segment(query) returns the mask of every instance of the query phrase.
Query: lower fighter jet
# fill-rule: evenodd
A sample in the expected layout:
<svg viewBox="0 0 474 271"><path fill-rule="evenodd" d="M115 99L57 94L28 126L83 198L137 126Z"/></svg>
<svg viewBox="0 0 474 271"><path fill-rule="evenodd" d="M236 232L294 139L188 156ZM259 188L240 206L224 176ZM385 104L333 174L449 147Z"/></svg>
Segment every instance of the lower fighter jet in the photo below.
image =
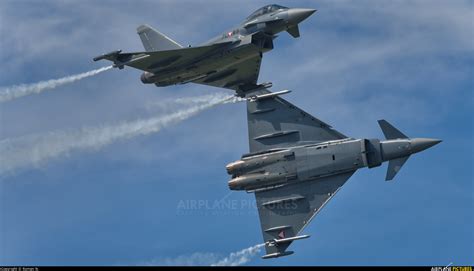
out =
<svg viewBox="0 0 474 271"><path fill-rule="evenodd" d="M385 161L389 161L386 180L392 180L410 156L438 144L442 140L426 138L410 138L383 119L378 121L386 139L358 139L350 138L335 130L329 125L305 112L279 96L290 91L270 92L266 87L247 93L247 112L250 153L242 156L241 160L228 164L226 170L233 177L228 183L230 190L244 190L255 194L266 251L265 259L289 255L294 252L286 250L292 242L309 237L309 235L301 235L302 230L311 220L338 191L357 169L365 167L371 168L380 166Z"/></svg>
<svg viewBox="0 0 474 271"><path fill-rule="evenodd" d="M141 77L141 81L146 84L154 84L159 87L177 84L184 84L190 82L224 88L232 89L240 93L256 88L263 53L273 49L273 41L281 31L286 31L295 38L300 36L298 25L317 10L313 9L289 8L274 4L262 7L250 15L239 25L197 47L184 47L175 41L147 25L138 26L137 32L145 48L146 52L122 53L120 49L94 58L94 61L105 59L113 62L115 67L121 68L128 66L144 71Z"/></svg>

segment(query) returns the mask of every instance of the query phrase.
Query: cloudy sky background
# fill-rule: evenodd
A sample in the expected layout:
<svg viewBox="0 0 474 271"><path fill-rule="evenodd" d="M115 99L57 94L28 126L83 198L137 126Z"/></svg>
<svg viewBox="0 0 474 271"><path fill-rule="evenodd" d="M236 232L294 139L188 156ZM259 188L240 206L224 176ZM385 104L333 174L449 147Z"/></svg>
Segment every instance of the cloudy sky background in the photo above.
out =
<svg viewBox="0 0 474 271"><path fill-rule="evenodd" d="M261 252L247 264L256 265L386 265L465 265L474 263L473 203L473 114L474 14L472 1L375 1L283 1L278 4L294 7L317 8L317 12L300 26L302 37L296 40L283 32L275 42L276 49L264 55L259 82L273 81L273 90L294 90L286 98L351 137L383 137L375 120L385 118L409 136L441 138L443 143L410 159L392 184L384 182L385 167L360 170L304 231L313 237L292 244L293 256L272 260L260 260ZM221 105L152 135L133 137L99 148L73 151L35 165L24 167L0 176L0 264L54 265L210 264L234 252L262 242L257 213L252 206L254 195L228 191L225 165L248 151L245 103ZM37 82L83 72L109 65L91 62L92 57L111 50L138 51L144 50L135 29L146 22L183 44L196 45L236 25L253 11L269 2L255 1L7 1L0 1L0 86ZM107 72L54 90L0 104L0 141L59 131L77 131L85 127L100 127L154 116L163 113L152 109L154 105L177 98L231 92L192 84L162 88L142 84L139 80L140 70L126 69ZM0 154L1 162L10 159ZM216 201L227 205L214 207ZM204 204L195 208L192 202Z"/></svg>

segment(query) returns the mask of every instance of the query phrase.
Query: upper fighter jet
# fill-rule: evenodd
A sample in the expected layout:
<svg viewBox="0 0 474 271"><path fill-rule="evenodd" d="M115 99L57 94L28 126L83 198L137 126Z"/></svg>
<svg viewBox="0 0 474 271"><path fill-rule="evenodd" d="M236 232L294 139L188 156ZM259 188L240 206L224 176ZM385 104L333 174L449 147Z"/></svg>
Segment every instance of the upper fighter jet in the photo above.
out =
<svg viewBox="0 0 474 271"><path fill-rule="evenodd" d="M382 162L389 161L385 180L392 180L410 156L438 144L441 140L425 138L410 138L383 119L378 121L386 140L349 138L326 124L278 96L290 91L271 92L264 88L247 92L247 112L250 153L243 155L241 159L226 166L227 171L232 177L228 184L231 190L244 190L255 194L267 254L261 258L272 258L293 254L286 250L293 241L310 237L307 235L301 235L301 231L357 170L366 167L371 168L380 166Z"/></svg>
<svg viewBox="0 0 474 271"><path fill-rule="evenodd" d="M273 49L273 41L279 32L286 31L292 36L296 38L300 36L298 25L317 10L311 9L289 8L278 5L267 5L257 10L248 17L238 26L220 35L197 47L184 47L158 31L147 25L138 26L137 32L145 48L146 52L121 53L121 50L108 53L94 58L94 61L105 59L112 61L115 67L121 68L128 66L145 71L141 77L141 81L146 84L154 84L161 87L176 84L184 84L190 82L232 89L241 95L247 91L256 88L263 53Z"/></svg>

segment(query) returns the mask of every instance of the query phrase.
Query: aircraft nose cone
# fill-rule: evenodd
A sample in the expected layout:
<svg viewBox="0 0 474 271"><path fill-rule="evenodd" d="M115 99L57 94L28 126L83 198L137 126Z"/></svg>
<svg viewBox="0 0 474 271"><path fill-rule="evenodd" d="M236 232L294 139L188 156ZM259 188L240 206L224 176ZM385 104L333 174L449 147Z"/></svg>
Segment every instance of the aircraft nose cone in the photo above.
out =
<svg viewBox="0 0 474 271"><path fill-rule="evenodd" d="M420 152L429 148L443 141L438 139L424 138L416 138L411 140L411 145L412 153Z"/></svg>
<svg viewBox="0 0 474 271"><path fill-rule="evenodd" d="M288 20L289 24L293 25L297 25L298 24L310 16L315 12L316 12L316 9L308 9L298 8L294 8L289 10L288 11Z"/></svg>

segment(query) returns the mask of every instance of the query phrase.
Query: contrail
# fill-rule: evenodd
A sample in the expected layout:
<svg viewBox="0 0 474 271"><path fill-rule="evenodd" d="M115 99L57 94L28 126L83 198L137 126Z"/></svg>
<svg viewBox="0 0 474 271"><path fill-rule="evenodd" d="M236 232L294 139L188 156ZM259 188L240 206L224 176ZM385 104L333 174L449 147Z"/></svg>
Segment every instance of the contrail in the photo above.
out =
<svg viewBox="0 0 474 271"><path fill-rule="evenodd" d="M237 266L242 265L248 262L258 253L259 253L264 244L257 244L257 245L244 249L240 251L231 253L230 255L219 261L213 264L210 265L212 266Z"/></svg>
<svg viewBox="0 0 474 271"><path fill-rule="evenodd" d="M0 102L4 102L18 98L28 95L37 94L49 89L52 89L65 84L70 83L89 77L93 76L108 70L114 66L108 66L102 68L82 73L61 78L57 79L53 79L30 84L23 84L0 88Z"/></svg>
<svg viewBox="0 0 474 271"><path fill-rule="evenodd" d="M231 97L224 93L213 93L213 94L198 96L190 97L186 97L170 98L146 104L145 108L151 111L156 109L165 111L174 109L178 106L190 106L195 105L202 104L214 99L218 99L220 96L223 99L229 99L227 102L237 103L235 102L245 101L245 99L235 96Z"/></svg>
<svg viewBox="0 0 474 271"><path fill-rule="evenodd" d="M230 253L227 257L221 258L219 254L206 252L196 252L191 254L185 255L181 255L174 258L159 258L144 262L141 262L137 265L142 266L237 266L242 265L249 262L257 253L259 253L264 244L259 244L236 252Z"/></svg>
<svg viewBox="0 0 474 271"><path fill-rule="evenodd" d="M126 139L158 132L163 128L187 119L201 112L219 104L232 103L238 100L233 96L216 93L213 98L209 99L204 103L176 111L165 115L132 121L128 121L113 125L107 125L96 127L86 127L78 130L56 131L40 134L30 135L17 138L0 140L0 175L14 172L15 170L27 167L38 167L47 160L68 154L74 150L95 150L120 140Z"/></svg>

